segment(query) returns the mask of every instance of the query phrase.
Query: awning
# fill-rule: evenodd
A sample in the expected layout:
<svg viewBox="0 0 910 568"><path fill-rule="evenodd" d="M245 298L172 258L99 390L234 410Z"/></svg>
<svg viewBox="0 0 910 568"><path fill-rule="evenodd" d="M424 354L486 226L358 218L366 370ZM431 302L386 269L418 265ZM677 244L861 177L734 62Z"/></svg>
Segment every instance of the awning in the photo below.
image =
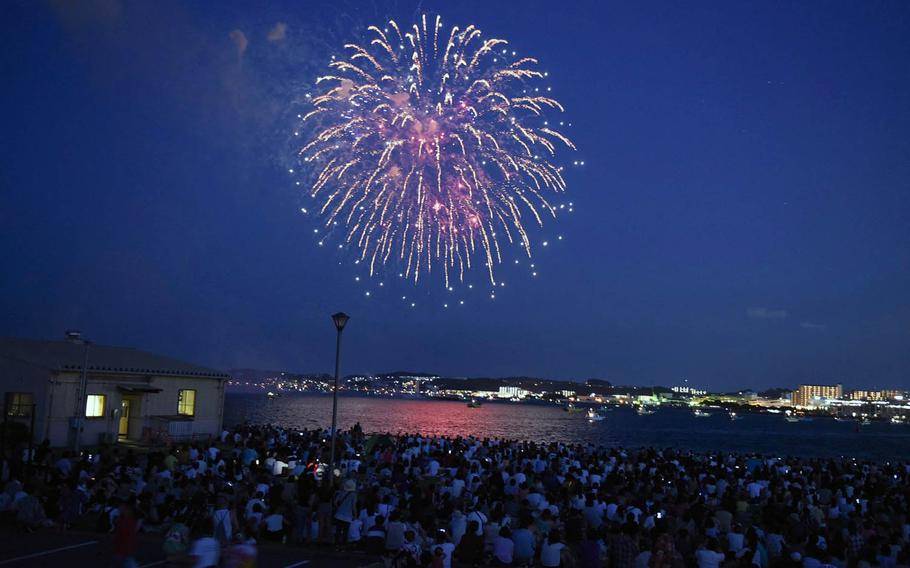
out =
<svg viewBox="0 0 910 568"><path fill-rule="evenodd" d="M162 389L148 386L128 386L118 385L117 389L126 394L139 394L154 393L158 393L162 392Z"/></svg>

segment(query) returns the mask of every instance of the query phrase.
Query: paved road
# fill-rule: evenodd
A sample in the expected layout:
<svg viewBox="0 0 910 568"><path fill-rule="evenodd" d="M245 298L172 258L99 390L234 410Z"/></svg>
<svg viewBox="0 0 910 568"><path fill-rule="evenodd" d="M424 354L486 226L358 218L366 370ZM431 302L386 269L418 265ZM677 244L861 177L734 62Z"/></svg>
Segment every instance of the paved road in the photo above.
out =
<svg viewBox="0 0 910 568"><path fill-rule="evenodd" d="M5 529L0 532L0 568L35 568L69 566L74 567L89 566L101 568L111 565L110 554L110 536L91 533L76 533L60 534L53 532L19 533ZM264 543L259 548L258 568L355 568L372 563L370 558L360 554L338 554L334 552L268 543ZM159 535L140 534L137 558L139 567L165 566L164 557L161 551L161 539Z"/></svg>

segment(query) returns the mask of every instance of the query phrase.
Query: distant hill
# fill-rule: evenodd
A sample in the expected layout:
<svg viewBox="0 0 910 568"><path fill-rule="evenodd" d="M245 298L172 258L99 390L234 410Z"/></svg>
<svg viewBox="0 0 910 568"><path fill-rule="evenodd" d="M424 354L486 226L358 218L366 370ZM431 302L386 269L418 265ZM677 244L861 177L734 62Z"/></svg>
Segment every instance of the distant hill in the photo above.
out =
<svg viewBox="0 0 910 568"><path fill-rule="evenodd" d="M283 372L281 371L275 371L258 369L244 368L237 368L235 369L229 369L227 372L232 378L252 382L258 382L266 378L278 376Z"/></svg>
<svg viewBox="0 0 910 568"><path fill-rule="evenodd" d="M762 391L758 393L758 397L769 399L778 399L793 392L792 388L777 387Z"/></svg>
<svg viewBox="0 0 910 568"><path fill-rule="evenodd" d="M393 371L391 372L382 373L378 373L374 376L383 377L401 377L405 376L412 377L437 377L439 374L423 372L405 371Z"/></svg>
<svg viewBox="0 0 910 568"><path fill-rule="evenodd" d="M293 380L297 379L328 380L332 378L331 375L324 373L295 373L284 371L267 370L242 368L228 370L228 373L233 379L253 383L258 383L271 378L281 377Z"/></svg>

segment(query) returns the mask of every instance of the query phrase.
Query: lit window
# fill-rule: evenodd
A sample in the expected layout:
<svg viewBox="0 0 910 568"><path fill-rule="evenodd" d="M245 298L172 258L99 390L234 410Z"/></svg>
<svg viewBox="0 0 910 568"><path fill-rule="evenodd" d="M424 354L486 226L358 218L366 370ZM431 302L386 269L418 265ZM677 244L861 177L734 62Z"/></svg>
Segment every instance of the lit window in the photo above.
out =
<svg viewBox="0 0 910 568"><path fill-rule="evenodd" d="M33 404L33 393L10 392L6 394L6 412L8 417L27 417L31 415Z"/></svg>
<svg viewBox="0 0 910 568"><path fill-rule="evenodd" d="M86 401L86 418L100 418L104 416L105 403L106 395L88 394Z"/></svg>
<svg viewBox="0 0 910 568"><path fill-rule="evenodd" d="M195 400L196 390L191 390L183 389L178 391L178 409L177 411L179 415L194 416L195 412Z"/></svg>

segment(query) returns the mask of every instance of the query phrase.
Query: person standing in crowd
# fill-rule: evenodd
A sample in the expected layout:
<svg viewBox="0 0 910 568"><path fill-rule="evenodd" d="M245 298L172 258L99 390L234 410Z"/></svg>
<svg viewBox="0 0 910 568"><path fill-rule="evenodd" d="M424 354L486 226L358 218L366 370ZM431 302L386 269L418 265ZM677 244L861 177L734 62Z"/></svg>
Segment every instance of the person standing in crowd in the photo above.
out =
<svg viewBox="0 0 910 568"><path fill-rule="evenodd" d="M235 525L232 511L229 507L227 498L223 495L219 495L216 499L216 507L212 515L213 535L221 547L228 546L233 540L234 527Z"/></svg>
<svg viewBox="0 0 910 568"><path fill-rule="evenodd" d="M135 515L132 505L128 502L123 502L120 506L118 515L114 526L113 543L113 551L114 567L119 568L135 568L137 564L135 557L137 549L137 540L139 528L139 523Z"/></svg>
<svg viewBox="0 0 910 568"><path fill-rule="evenodd" d="M356 482L352 479L346 479L342 485L342 487L335 495L333 503L334 513L335 531L334 542L336 547L340 548L346 545L348 541L348 533L351 522L354 520L357 503Z"/></svg>

